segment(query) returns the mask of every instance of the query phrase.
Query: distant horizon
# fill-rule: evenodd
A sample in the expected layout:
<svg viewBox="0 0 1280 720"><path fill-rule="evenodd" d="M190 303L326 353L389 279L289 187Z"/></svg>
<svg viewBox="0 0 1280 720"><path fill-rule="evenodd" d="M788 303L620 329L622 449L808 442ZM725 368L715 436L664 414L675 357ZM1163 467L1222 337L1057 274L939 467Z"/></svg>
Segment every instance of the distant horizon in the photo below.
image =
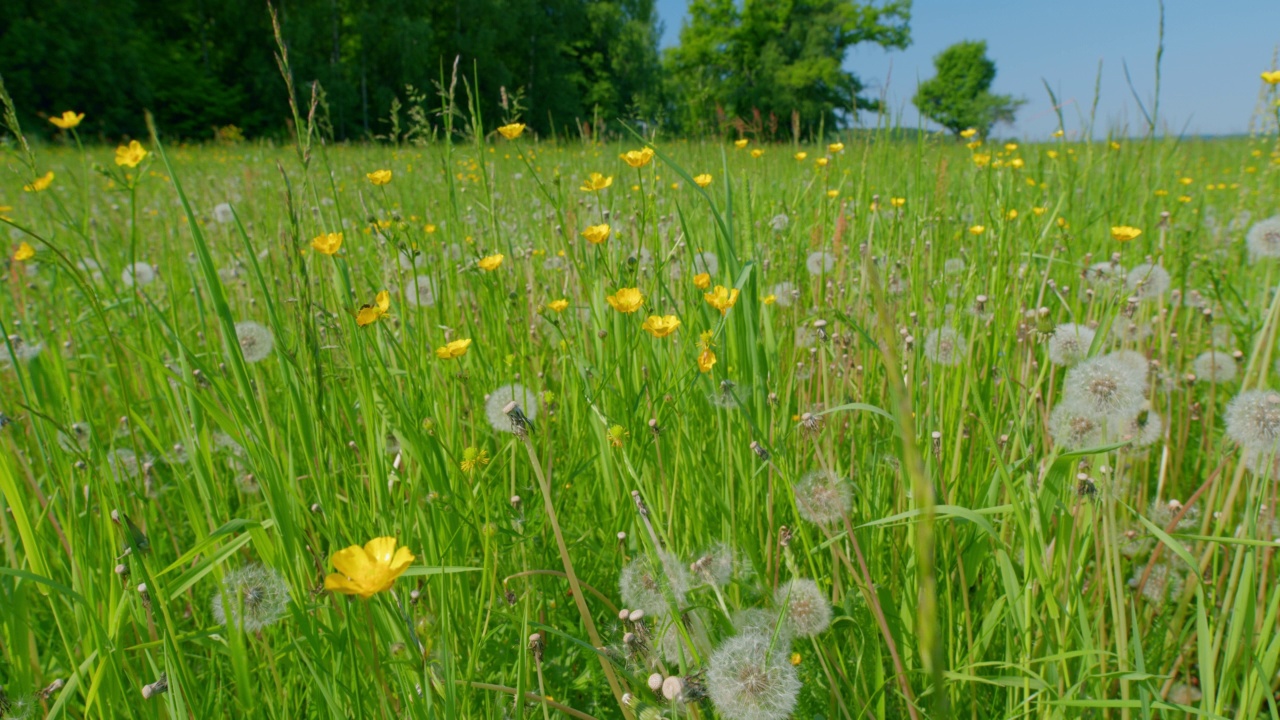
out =
<svg viewBox="0 0 1280 720"><path fill-rule="evenodd" d="M883 96L888 114L905 128L941 129L921 117L911 101L916 85L934 74L932 57L954 42L985 39L998 71L992 91L1026 99L1014 124L998 126L993 134L1031 140L1048 139L1059 125L1044 85L1047 81L1060 101L1067 131L1079 135L1088 116L1097 79L1101 84L1093 137L1146 135L1147 123L1125 78L1125 65L1137 95L1150 113L1154 101L1156 56L1160 18L1158 3L1124 3L1084 0L1065 12L1056 4L1010 0L974 0L962 4L943 0L914 0L910 25L912 42L908 49L888 51L869 43L852 48L844 62L866 85L865 96ZM1157 135L1216 138L1248 134L1260 100L1261 72L1273 68L1280 37L1280 3L1251 0L1211 5L1185 0L1165 2L1165 29ZM663 24L662 49L676 45L689 0L657 0L657 12ZM861 123L874 122L875 113L862 113Z"/></svg>

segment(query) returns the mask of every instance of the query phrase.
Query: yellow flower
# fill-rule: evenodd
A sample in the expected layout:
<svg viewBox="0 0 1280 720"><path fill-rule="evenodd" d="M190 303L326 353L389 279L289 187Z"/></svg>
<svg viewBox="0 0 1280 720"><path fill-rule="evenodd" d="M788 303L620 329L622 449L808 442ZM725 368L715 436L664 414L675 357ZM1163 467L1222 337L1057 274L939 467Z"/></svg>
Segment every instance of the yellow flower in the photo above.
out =
<svg viewBox="0 0 1280 720"><path fill-rule="evenodd" d="M739 149L745 148L749 144L749 139L745 138L741 138L734 142L735 147Z"/></svg>
<svg viewBox="0 0 1280 720"><path fill-rule="evenodd" d="M710 281L711 279L709 273L701 273L695 275L693 278L693 282L697 288L706 290L710 285Z"/></svg>
<svg viewBox="0 0 1280 720"><path fill-rule="evenodd" d="M452 359L460 357L465 354L472 343L472 339L468 338L451 341L443 346L436 348L435 353L439 359Z"/></svg>
<svg viewBox="0 0 1280 720"><path fill-rule="evenodd" d="M548 303L547 307L557 313L560 313L567 309L569 305L568 299L558 299Z"/></svg>
<svg viewBox="0 0 1280 720"><path fill-rule="evenodd" d="M1037 206L1032 208L1033 215L1039 216L1043 215L1046 211L1047 207Z"/></svg>
<svg viewBox="0 0 1280 720"><path fill-rule="evenodd" d="M752 158L759 158L766 152L762 149L756 148L758 149L752 149L750 152Z"/></svg>
<svg viewBox="0 0 1280 720"><path fill-rule="evenodd" d="M66 110L60 117L50 117L49 121L57 127L64 130L75 128L81 123L85 116L83 112L78 114L70 110Z"/></svg>
<svg viewBox="0 0 1280 720"><path fill-rule="evenodd" d="M977 135L977 130L971 127L964 130L960 132L960 136L965 139L970 139Z"/></svg>
<svg viewBox="0 0 1280 720"><path fill-rule="evenodd" d="M1058 217L1056 220L1056 224L1061 228L1065 230L1069 228L1069 223L1066 219L1062 217Z"/></svg>
<svg viewBox="0 0 1280 720"><path fill-rule="evenodd" d="M373 304L365 305L358 310L356 317L357 326L363 327L372 324L387 314L390 306L390 299L389 292L384 290L378 293Z"/></svg>
<svg viewBox="0 0 1280 720"><path fill-rule="evenodd" d="M709 186L712 182L712 175L703 173L698 175L693 178L694 182L700 187L704 188Z"/></svg>
<svg viewBox="0 0 1280 720"><path fill-rule="evenodd" d="M990 154L975 154L971 157L973 162L978 168L983 168L987 166L991 163L991 158Z"/></svg>
<svg viewBox="0 0 1280 720"><path fill-rule="evenodd" d="M30 184L24 185L24 191L29 192L41 192L47 189L52 183L55 177L53 171L48 171L47 173L33 180Z"/></svg>
<svg viewBox="0 0 1280 720"><path fill-rule="evenodd" d="M338 572L330 574L325 578L325 589L349 595L359 595L366 600L377 593L389 590L396 579L408 568L415 558L407 547L399 547L395 537L379 537L370 541L363 546L353 545L337 552L330 560Z"/></svg>
<svg viewBox="0 0 1280 720"><path fill-rule="evenodd" d="M716 356L712 350L708 349L704 349L697 357L697 364L701 372L706 373L710 371L717 361Z"/></svg>
<svg viewBox="0 0 1280 720"><path fill-rule="evenodd" d="M1056 159L1059 157L1059 153L1053 150L1049 150L1046 154L1050 159Z"/></svg>
<svg viewBox="0 0 1280 720"><path fill-rule="evenodd" d="M499 253L479 259L476 264L479 268L488 272L493 272L501 265L504 259L504 255Z"/></svg>
<svg viewBox="0 0 1280 720"><path fill-rule="evenodd" d="M1052 135L1052 137L1057 138L1064 137L1065 134L1063 129L1057 129Z"/></svg>
<svg viewBox="0 0 1280 720"><path fill-rule="evenodd" d="M792 652L789 658L789 661L792 666L797 666L802 663L802 658L801 654L797 652Z"/></svg>
<svg viewBox="0 0 1280 720"><path fill-rule="evenodd" d="M376 186L380 186L390 184L392 177L392 171L387 169L380 169L366 175L369 182Z"/></svg>
<svg viewBox="0 0 1280 720"><path fill-rule="evenodd" d="M343 242L343 232L327 233L313 238L311 245L313 249L320 253L332 256L338 252Z"/></svg>
<svg viewBox="0 0 1280 720"><path fill-rule="evenodd" d="M827 191L827 196L833 199L839 197L839 189L832 189Z"/></svg>
<svg viewBox="0 0 1280 720"><path fill-rule="evenodd" d="M976 140L966 143L966 147L971 150L975 150L983 145L983 142L980 140Z"/></svg>
<svg viewBox="0 0 1280 720"><path fill-rule="evenodd" d="M119 166L134 168L150 153L136 140L132 140L127 146L122 145L116 149L115 158L115 163Z"/></svg>
<svg viewBox="0 0 1280 720"><path fill-rule="evenodd" d="M428 234L434 234L437 230L437 226L434 224L428 224L424 226L424 231Z"/></svg>
<svg viewBox="0 0 1280 720"><path fill-rule="evenodd" d="M610 237L610 226L606 224L588 226L581 234L589 242L593 244L602 244Z"/></svg>
<svg viewBox="0 0 1280 720"><path fill-rule="evenodd" d="M1006 214L1006 220L1012 220L1016 219L1019 215L1018 210L1014 209L1009 209Z"/></svg>
<svg viewBox="0 0 1280 720"><path fill-rule="evenodd" d="M470 473L476 468L488 464L489 460L486 450L473 447L466 447L463 452L463 457L460 466L463 471Z"/></svg>
<svg viewBox="0 0 1280 720"><path fill-rule="evenodd" d="M1184 186L1192 184L1195 181L1190 177L1182 177L1177 181Z"/></svg>
<svg viewBox="0 0 1280 720"><path fill-rule="evenodd" d="M681 324L680 319L675 315L667 315L665 316L653 315L647 318L642 325L642 329L656 338L663 338L675 332Z"/></svg>
<svg viewBox="0 0 1280 720"><path fill-rule="evenodd" d="M1271 71L1265 71L1261 73L1262 80L1267 83L1273 85L1280 84L1280 70L1275 70Z"/></svg>
<svg viewBox="0 0 1280 720"><path fill-rule="evenodd" d="M626 313L632 313L636 311L643 305L644 297L637 288L620 288L615 294L607 296L606 299L609 305L619 312Z"/></svg>
<svg viewBox="0 0 1280 720"><path fill-rule="evenodd" d="M816 167L826 167L829 161L828 158L824 157L820 157L815 160Z"/></svg>
<svg viewBox="0 0 1280 720"><path fill-rule="evenodd" d="M24 241L20 243L16 251L13 256L13 260L19 262L29 260L35 256L35 250L30 244Z"/></svg>
<svg viewBox="0 0 1280 720"><path fill-rule="evenodd" d="M1109 144L1110 150L1121 150L1121 144L1115 141L1111 141Z"/></svg>
<svg viewBox="0 0 1280 720"><path fill-rule="evenodd" d="M1018 147L1018 143L1006 143L1004 146L1004 150L1007 152L1011 152L1016 151Z"/></svg>
<svg viewBox="0 0 1280 720"><path fill-rule="evenodd" d="M509 140L513 140L521 136L526 127L523 123L512 123L497 128L497 131L505 138Z"/></svg>
<svg viewBox="0 0 1280 720"><path fill-rule="evenodd" d="M776 303L777 298L776 294L767 294L762 299L762 303L765 305L772 305Z"/></svg>
<svg viewBox="0 0 1280 720"><path fill-rule="evenodd" d="M892 207L904 207L907 198L902 197L893 197L889 200Z"/></svg>
<svg viewBox="0 0 1280 720"><path fill-rule="evenodd" d="M723 316L729 308L733 307L737 300L740 292L737 288L727 289L723 286L717 285L712 291L704 294L704 298L706 302L719 310Z"/></svg>
<svg viewBox="0 0 1280 720"><path fill-rule="evenodd" d="M801 151L794 154L795 160L800 161L805 160L808 156L807 152Z"/></svg>
<svg viewBox="0 0 1280 720"><path fill-rule="evenodd" d="M1191 196L1187 195L1182 195L1177 198L1180 203L1188 203L1192 200Z"/></svg>
<svg viewBox="0 0 1280 720"><path fill-rule="evenodd" d="M845 147L842 142L837 142L829 145L828 148L829 152L833 154L841 152Z"/></svg>
<svg viewBox="0 0 1280 720"><path fill-rule="evenodd" d="M639 168L649 164L655 154L652 148L646 147L638 151L634 150L621 154L620 157L630 166L634 168Z"/></svg>
<svg viewBox="0 0 1280 720"><path fill-rule="evenodd" d="M985 226L981 225L974 225L969 228L969 233L976 236L982 234L985 230Z"/></svg>
<svg viewBox="0 0 1280 720"><path fill-rule="evenodd" d="M594 171L585 182L580 186L580 190L587 192L595 192L610 187L613 181L613 176L604 176L600 173Z"/></svg>
<svg viewBox="0 0 1280 720"><path fill-rule="evenodd" d="M1126 242L1137 238L1142 234L1142 230L1138 228L1130 226L1111 226L1111 234L1114 240L1121 242Z"/></svg>
<svg viewBox="0 0 1280 720"><path fill-rule="evenodd" d="M1024 167L1025 162L1021 157L1016 157L1009 160L1009 165L1014 168L1017 169Z"/></svg>

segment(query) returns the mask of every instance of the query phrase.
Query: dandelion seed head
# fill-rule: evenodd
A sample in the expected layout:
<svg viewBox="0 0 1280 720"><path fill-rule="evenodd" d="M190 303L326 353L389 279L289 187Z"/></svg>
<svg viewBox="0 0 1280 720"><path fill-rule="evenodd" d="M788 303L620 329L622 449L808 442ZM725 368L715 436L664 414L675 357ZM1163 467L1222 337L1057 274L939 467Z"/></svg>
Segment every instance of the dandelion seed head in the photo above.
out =
<svg viewBox="0 0 1280 720"><path fill-rule="evenodd" d="M157 274L155 268L150 264L143 262L137 262L127 267L122 271L121 280L126 287L133 287L135 284L140 287L149 285L155 281Z"/></svg>
<svg viewBox="0 0 1280 720"><path fill-rule="evenodd" d="M1221 384L1230 382L1235 378L1238 370L1234 357L1230 353L1212 350L1203 353L1194 360L1193 371L1196 376L1197 380L1214 384Z"/></svg>
<svg viewBox="0 0 1280 720"><path fill-rule="evenodd" d="M773 286L769 292L775 296L777 305L781 307L791 307L798 293L798 288L791 282L784 281Z"/></svg>
<svg viewBox="0 0 1280 720"><path fill-rule="evenodd" d="M1095 330L1084 325L1069 323L1057 326L1049 340L1048 347L1049 360L1055 365L1064 366L1074 365L1086 357L1093 342L1096 334Z"/></svg>
<svg viewBox="0 0 1280 720"><path fill-rule="evenodd" d="M1258 222L1251 227L1246 236L1246 244L1252 257L1272 258L1280 257L1280 214Z"/></svg>
<svg viewBox="0 0 1280 720"><path fill-rule="evenodd" d="M669 588L678 606L683 608L690 583L690 576L684 564L668 551L658 551L661 567L656 569L646 554L636 558L624 568L620 576L620 595L625 605L630 608L643 610L647 615L658 617L669 615L670 609L664 593L664 588Z"/></svg>
<svg viewBox="0 0 1280 720"><path fill-rule="evenodd" d="M774 601L777 606L785 608L786 618L795 635L801 637L813 636L822 632L831 624L832 612L830 604L822 591L813 580L801 578L792 580L776 589L774 595Z"/></svg>
<svg viewBox="0 0 1280 720"><path fill-rule="evenodd" d="M823 251L818 251L810 254L806 260L806 268L810 275L821 275L825 273L829 273L835 266L836 260L835 256L830 253Z"/></svg>
<svg viewBox="0 0 1280 720"><path fill-rule="evenodd" d="M1158 562L1154 564L1148 564L1150 571L1145 584L1141 589L1141 594L1149 601L1153 603L1162 603L1167 599L1179 597L1183 587L1183 578L1178 572L1163 562ZM1130 587L1137 587L1145 570L1141 569L1129 580Z"/></svg>
<svg viewBox="0 0 1280 720"><path fill-rule="evenodd" d="M1118 263L1107 261L1095 263L1085 270L1084 276L1087 284L1095 286L1117 285L1126 278L1125 268Z"/></svg>
<svg viewBox="0 0 1280 720"><path fill-rule="evenodd" d="M719 261L717 255L709 251L696 254L693 257L692 266L694 275L706 273L714 277L718 274L719 266Z"/></svg>
<svg viewBox="0 0 1280 720"><path fill-rule="evenodd" d="M715 544L699 556L690 566L690 570L695 581L720 587L724 587L731 581L739 564L739 558L732 548L726 543L721 542Z"/></svg>
<svg viewBox="0 0 1280 720"><path fill-rule="evenodd" d="M772 639L776 630L778 635L774 650L784 651L790 648L793 636L793 629L787 621L785 615L779 611L759 608L747 608L733 613L731 620L736 635L747 635L756 634Z"/></svg>
<svg viewBox="0 0 1280 720"><path fill-rule="evenodd" d="M960 365L965 358L967 350L967 344L964 336L949 326L943 326L930 332L925 338L924 347L924 353L926 358L935 364L952 367Z"/></svg>
<svg viewBox="0 0 1280 720"><path fill-rule="evenodd" d="M497 431L514 433L516 429L510 417L506 411L506 407L512 402L516 404L528 421L534 421L538 414L537 393L518 383L499 387L489 395L485 402L485 415L492 428Z"/></svg>
<svg viewBox="0 0 1280 720"><path fill-rule="evenodd" d="M408 284L405 289L406 301L410 306L419 307L431 307L435 305L437 300L437 288L435 280L427 275L417 275Z"/></svg>
<svg viewBox="0 0 1280 720"><path fill-rule="evenodd" d="M772 230L777 233L784 232L788 227L790 223L789 217L785 213L780 213L772 217L769 223Z"/></svg>
<svg viewBox="0 0 1280 720"><path fill-rule="evenodd" d="M217 624L236 626L247 632L256 632L275 623L284 615L289 599L289 588L282 575L273 569L257 564L250 564L225 574L219 589L211 597L211 611Z"/></svg>
<svg viewBox="0 0 1280 720"><path fill-rule="evenodd" d="M820 525L828 525L838 522L850 511L852 503L852 489L849 483L832 472L820 469L807 473L795 486L794 491L797 510L804 519Z"/></svg>
<svg viewBox="0 0 1280 720"><path fill-rule="evenodd" d="M1071 450L1097 446L1101 441L1103 426L1095 413L1078 403L1065 401L1059 403L1050 414L1049 423L1050 434L1056 445Z"/></svg>
<svg viewBox="0 0 1280 720"><path fill-rule="evenodd" d="M1144 402L1146 386L1146 370L1137 368L1132 361L1117 353L1085 359L1069 370L1064 381L1064 400L1078 404L1082 410L1105 419L1126 419L1137 412Z"/></svg>
<svg viewBox="0 0 1280 720"><path fill-rule="evenodd" d="M948 258L943 265L943 272L947 275L955 275L964 273L967 267L965 261L961 258Z"/></svg>
<svg viewBox="0 0 1280 720"><path fill-rule="evenodd" d="M1135 296L1142 300L1148 300L1156 298L1166 293L1169 289L1171 281L1169 273L1160 265L1148 263L1143 263L1130 270L1126 278L1126 286Z"/></svg>
<svg viewBox="0 0 1280 720"><path fill-rule="evenodd" d="M274 346L274 336L270 329L254 321L243 321L235 324L235 331L245 362L250 364L260 362L271 354Z"/></svg>
<svg viewBox="0 0 1280 720"><path fill-rule="evenodd" d="M790 715L795 706L801 685L796 669L788 663L784 651L769 652L770 639L760 634L736 635L726 641L711 655L706 676L707 692L718 713L727 720L782 720Z"/></svg>
<svg viewBox="0 0 1280 720"><path fill-rule="evenodd" d="M1247 448L1272 448L1280 439L1280 391L1265 389L1245 391L1239 394L1228 404L1225 414L1226 434L1230 439Z"/></svg>
<svg viewBox="0 0 1280 720"><path fill-rule="evenodd" d="M235 218L234 213L229 203L223 202L214 207L212 213L213 219L220 224L228 224L234 221Z"/></svg>

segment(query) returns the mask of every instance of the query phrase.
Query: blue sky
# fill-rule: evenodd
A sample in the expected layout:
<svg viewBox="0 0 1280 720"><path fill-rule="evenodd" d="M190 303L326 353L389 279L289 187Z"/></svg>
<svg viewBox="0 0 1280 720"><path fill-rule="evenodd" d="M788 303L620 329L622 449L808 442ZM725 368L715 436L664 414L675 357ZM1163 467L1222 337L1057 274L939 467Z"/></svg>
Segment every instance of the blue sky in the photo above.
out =
<svg viewBox="0 0 1280 720"><path fill-rule="evenodd" d="M1125 81L1124 62L1139 96L1150 111L1154 87L1154 61L1158 40L1159 9L1156 0L915 0L911 25L912 44L904 51L886 51L875 45L857 46L848 53L845 64L859 76L875 96L884 91L889 109L908 127L922 122L910 101L918 82L933 76L932 57L954 41L985 39L998 71L993 90L1027 99L1013 128L1003 127L998 132L1033 139L1046 138L1058 125L1043 83L1047 82L1062 103L1068 131L1079 131L1089 113L1100 61L1102 70L1097 132L1141 133L1146 123ZM1246 132L1258 102L1261 71L1272 67L1273 54L1280 41L1280 0L1166 0L1160 115L1162 128L1172 133L1221 134ZM665 29L662 46L676 45L688 0L656 0Z"/></svg>

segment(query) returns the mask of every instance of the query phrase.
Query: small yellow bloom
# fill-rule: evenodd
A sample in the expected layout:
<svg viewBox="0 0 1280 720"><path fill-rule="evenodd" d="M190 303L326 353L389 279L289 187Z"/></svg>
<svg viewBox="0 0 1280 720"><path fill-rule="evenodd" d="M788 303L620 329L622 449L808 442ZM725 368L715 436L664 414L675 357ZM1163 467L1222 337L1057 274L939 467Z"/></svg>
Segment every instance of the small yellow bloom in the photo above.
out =
<svg viewBox="0 0 1280 720"><path fill-rule="evenodd" d="M1193 178L1189 177L1182 177L1177 181L1181 184L1185 186L1194 183Z"/></svg>
<svg viewBox="0 0 1280 720"><path fill-rule="evenodd" d="M1065 133L1063 129L1057 129L1052 135L1052 137L1057 138L1064 137Z"/></svg>
<svg viewBox="0 0 1280 720"><path fill-rule="evenodd" d="M693 178L694 182L700 187L705 188L709 186L712 182L712 175L703 173L698 175Z"/></svg>
<svg viewBox="0 0 1280 720"><path fill-rule="evenodd" d="M665 316L653 315L647 318L642 325L642 329L651 335L656 338L663 338L675 332L681 324L680 319L675 315L667 315Z"/></svg>
<svg viewBox="0 0 1280 720"><path fill-rule="evenodd" d="M1018 209L1009 209L1006 214L1006 220L1015 220L1019 215Z"/></svg>
<svg viewBox="0 0 1280 720"><path fill-rule="evenodd" d="M70 110L66 110L61 116L55 117L50 117L49 121L57 127L64 130L75 128L81 123L85 116L83 112L78 114Z"/></svg>
<svg viewBox="0 0 1280 720"><path fill-rule="evenodd" d="M960 136L965 139L970 139L977 135L977 130L971 127L964 130L960 132Z"/></svg>
<svg viewBox="0 0 1280 720"><path fill-rule="evenodd" d="M1274 70L1270 71L1265 71L1261 73L1261 79L1265 82L1272 85L1280 84L1280 70Z"/></svg>
<svg viewBox="0 0 1280 720"><path fill-rule="evenodd" d="M795 160L800 161L805 160L808 156L807 152L801 151L794 154Z"/></svg>
<svg viewBox="0 0 1280 720"><path fill-rule="evenodd" d="M1111 226L1111 234L1113 239L1119 242L1126 242L1137 238L1142 234L1142 230L1138 228L1130 226Z"/></svg>
<svg viewBox="0 0 1280 720"><path fill-rule="evenodd" d="M611 186L613 181L613 176L605 176L598 172L594 172L589 175L587 180L580 186L580 190L587 192L596 192L607 188Z"/></svg>
<svg viewBox="0 0 1280 720"><path fill-rule="evenodd" d="M366 175L369 182L376 186L381 186L389 184L392 178L392 171L388 169L379 169Z"/></svg>
<svg viewBox="0 0 1280 720"><path fill-rule="evenodd" d="M798 652L792 652L789 658L789 661L792 666L798 666L802 661L802 655Z"/></svg>
<svg viewBox="0 0 1280 720"><path fill-rule="evenodd" d="M890 202L891 206L896 208L905 206L906 198L902 197L891 197Z"/></svg>
<svg viewBox="0 0 1280 720"><path fill-rule="evenodd" d="M966 143L966 147L971 151L975 150L983 145L983 142L980 140L976 140Z"/></svg>
<svg viewBox="0 0 1280 720"><path fill-rule="evenodd" d="M1018 169L1024 167L1025 161L1020 157L1016 157L1009 160L1009 166Z"/></svg>
<svg viewBox="0 0 1280 720"><path fill-rule="evenodd" d="M734 306L739 296L740 292L738 288L728 289L718 284L712 291L704 294L705 301L720 311L722 315L726 313L728 309Z"/></svg>
<svg viewBox="0 0 1280 720"><path fill-rule="evenodd" d="M762 303L765 305L772 305L776 303L777 298L776 294L767 294L762 299Z"/></svg>
<svg viewBox="0 0 1280 720"><path fill-rule="evenodd" d="M505 138L509 140L513 140L521 136L526 127L523 123L511 123L497 128L498 132Z"/></svg>
<svg viewBox="0 0 1280 720"><path fill-rule="evenodd" d="M314 250L322 254L331 256L336 254L339 250L343 242L343 233L341 232L323 234L313 238L311 245Z"/></svg>
<svg viewBox="0 0 1280 720"><path fill-rule="evenodd" d="M609 238L611 227L607 224L601 224L589 226L580 234L589 242L593 244L602 244Z"/></svg>
<svg viewBox="0 0 1280 720"><path fill-rule="evenodd" d="M437 226L434 224L428 224L424 226L424 231L428 234L434 234L437 230Z"/></svg>
<svg viewBox="0 0 1280 720"><path fill-rule="evenodd" d="M735 147L739 149L745 148L749 144L749 139L745 138L741 138L734 142Z"/></svg>
<svg viewBox="0 0 1280 720"><path fill-rule="evenodd" d="M985 232L985 226L981 225L974 225L969 228L969 233L973 235L980 235Z"/></svg>
<svg viewBox="0 0 1280 720"><path fill-rule="evenodd" d="M815 160L816 167L823 167L827 166L829 162L828 158L824 157L820 157Z"/></svg>
<svg viewBox="0 0 1280 720"><path fill-rule="evenodd" d="M132 140L127 146L123 145L118 147L115 154L115 163L119 166L134 168L150 153L136 140Z"/></svg>
<svg viewBox="0 0 1280 720"><path fill-rule="evenodd" d="M1059 157L1059 153L1054 150L1050 150L1045 153L1049 159L1056 159Z"/></svg>
<svg viewBox="0 0 1280 720"><path fill-rule="evenodd" d="M637 288L621 288L612 295L606 297L607 303L617 311L623 313L632 313L637 311L644 303L644 297Z"/></svg>
<svg viewBox="0 0 1280 720"><path fill-rule="evenodd" d="M16 251L13 256L13 260L20 262L28 260L35 256L35 250L30 244L24 241L20 243Z"/></svg>
<svg viewBox="0 0 1280 720"><path fill-rule="evenodd" d="M1018 148L1018 143L1006 143L1004 146L1004 150L1007 152L1015 152Z"/></svg>
<svg viewBox="0 0 1280 720"><path fill-rule="evenodd" d="M1192 200L1191 196L1187 195L1182 195L1177 198L1179 203L1188 203Z"/></svg>
<svg viewBox="0 0 1280 720"><path fill-rule="evenodd" d="M1033 215L1039 216L1043 215L1046 211L1047 207L1037 206L1032 208Z"/></svg>
<svg viewBox="0 0 1280 720"><path fill-rule="evenodd" d="M452 341L443 346L436 348L435 353L439 359L454 359L465 355L472 343L472 339L467 338Z"/></svg>
<svg viewBox="0 0 1280 720"><path fill-rule="evenodd" d="M41 192L47 189L52 183L55 177L53 171L48 171L47 173L33 180L30 184L24 185L24 191L29 192Z"/></svg>
<svg viewBox="0 0 1280 720"><path fill-rule="evenodd" d="M561 313L569 307L569 302L565 299L558 299L548 303L547 307L557 313Z"/></svg>
<svg viewBox="0 0 1280 720"><path fill-rule="evenodd" d="M1115 151L1121 149L1121 144L1116 141L1110 141L1109 146L1111 150Z"/></svg>
<svg viewBox="0 0 1280 720"><path fill-rule="evenodd" d="M826 192L827 197L833 199L839 196L839 189L831 189Z"/></svg>
<svg viewBox="0 0 1280 720"><path fill-rule="evenodd" d="M649 164L654 155L654 150L648 146L638 151L634 150L621 154L620 157L630 166L634 168L639 168Z"/></svg>
<svg viewBox="0 0 1280 720"><path fill-rule="evenodd" d="M473 447L468 447L463 450L463 455L460 466L463 471L469 473L478 467L488 464L489 460L486 450Z"/></svg>
<svg viewBox="0 0 1280 720"><path fill-rule="evenodd" d="M481 269L487 272L493 272L501 265L504 259L504 255L499 253L479 259L476 264Z"/></svg>
<svg viewBox="0 0 1280 720"><path fill-rule="evenodd" d="M378 537L363 546L354 545L339 551L332 556L331 561L338 572L330 574L325 578L325 589L349 595L358 595L366 599L391 588L395 580L408 568L415 558L407 547L399 547L395 537Z"/></svg>
<svg viewBox="0 0 1280 720"><path fill-rule="evenodd" d="M1055 220L1058 227L1064 229L1064 230L1070 228L1069 223L1064 217L1059 217Z"/></svg>
<svg viewBox="0 0 1280 720"><path fill-rule="evenodd" d="M697 364L701 373L708 373L717 362L716 356L712 350L708 349L704 349L697 357Z"/></svg>
<svg viewBox="0 0 1280 720"><path fill-rule="evenodd" d="M829 145L828 148L829 152L833 154L839 153L843 151L845 146L842 142L837 142Z"/></svg>
<svg viewBox="0 0 1280 720"><path fill-rule="evenodd" d="M758 158L762 156L766 152L762 149L757 148L751 150L750 153L752 158Z"/></svg>
<svg viewBox="0 0 1280 720"><path fill-rule="evenodd" d="M711 279L709 273L702 273L694 275L693 282L697 288L705 290L710 286Z"/></svg>
<svg viewBox="0 0 1280 720"><path fill-rule="evenodd" d="M984 168L991 164L991 154L974 154L971 159L975 165L980 168Z"/></svg>
<svg viewBox="0 0 1280 720"><path fill-rule="evenodd" d="M387 314L390 306L390 297L389 292L384 290L378 293L373 304L365 305L358 310L356 317L357 326L363 327L372 324Z"/></svg>

